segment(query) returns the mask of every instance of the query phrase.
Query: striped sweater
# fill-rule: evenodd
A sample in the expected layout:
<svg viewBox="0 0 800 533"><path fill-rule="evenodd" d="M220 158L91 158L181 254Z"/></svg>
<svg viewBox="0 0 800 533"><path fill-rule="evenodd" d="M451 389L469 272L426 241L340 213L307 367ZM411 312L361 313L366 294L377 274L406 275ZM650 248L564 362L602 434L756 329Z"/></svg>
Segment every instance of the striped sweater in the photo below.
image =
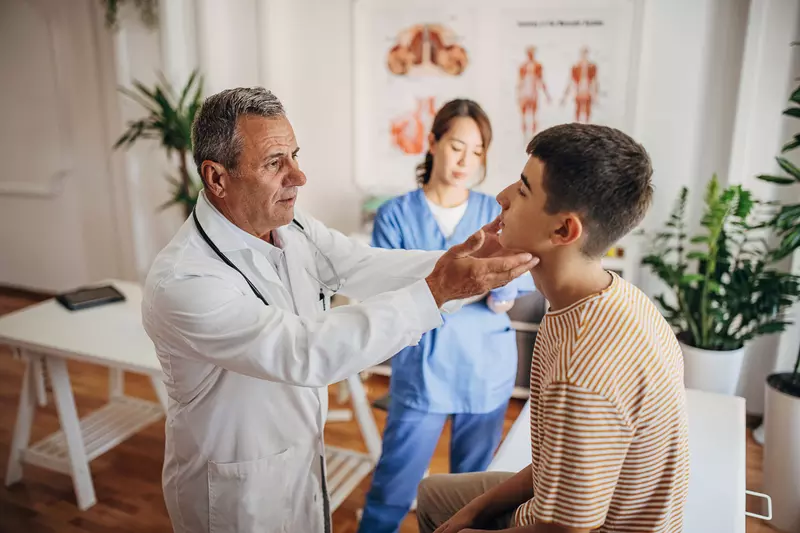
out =
<svg viewBox="0 0 800 533"><path fill-rule="evenodd" d="M584 299L563 310L547 313L536 338L531 371L531 437L534 498L517 508L514 521L519 526L542 522L606 532L681 532L689 472L688 432L681 351L673 332L652 302L637 288L615 275L608 289Z"/></svg>

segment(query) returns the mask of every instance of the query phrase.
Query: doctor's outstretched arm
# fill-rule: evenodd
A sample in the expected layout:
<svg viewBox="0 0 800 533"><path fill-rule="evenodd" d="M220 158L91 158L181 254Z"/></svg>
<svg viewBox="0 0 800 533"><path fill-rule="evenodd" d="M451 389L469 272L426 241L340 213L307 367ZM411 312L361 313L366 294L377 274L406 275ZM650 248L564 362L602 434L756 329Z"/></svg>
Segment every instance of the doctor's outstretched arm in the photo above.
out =
<svg viewBox="0 0 800 533"><path fill-rule="evenodd" d="M297 211L296 216L305 227L310 237L330 260L344 282L340 293L345 296L363 301L371 296L409 286L430 274L436 262L444 252L436 251L404 250L401 245L399 228L394 226L398 223L390 217L380 216L376 218L374 235L373 239L378 246L373 247L344 235L327 227L313 218Z"/></svg>
<svg viewBox="0 0 800 533"><path fill-rule="evenodd" d="M422 334L442 324L439 309L444 303L488 291L517 277L537 262L525 254L487 259L472 258L469 253L481 245L477 234L465 243L446 252L436 264L429 276L404 288L377 295L358 304L339 307L310 318L303 318L274 306L266 306L252 294L242 291L232 277L187 277L156 287L147 317L151 321L160 321L164 344L174 344L198 359L232 371L258 378L300 386L319 387L334 383L392 356L404 347L417 342Z"/></svg>

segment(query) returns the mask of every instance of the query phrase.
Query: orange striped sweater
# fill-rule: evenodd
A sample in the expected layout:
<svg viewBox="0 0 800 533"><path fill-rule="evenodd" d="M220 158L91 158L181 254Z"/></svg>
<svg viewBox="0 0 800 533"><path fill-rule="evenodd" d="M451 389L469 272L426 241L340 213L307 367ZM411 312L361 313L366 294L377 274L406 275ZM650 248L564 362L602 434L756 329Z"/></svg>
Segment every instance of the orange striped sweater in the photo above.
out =
<svg viewBox="0 0 800 533"><path fill-rule="evenodd" d="M569 527L595 529L601 532L681 532L689 473L688 433L681 352L673 331L650 300L637 288L614 274L610 287L565 309L547 314L536 338L531 373L531 431L534 498L516 509L515 522L519 526L541 521Z"/></svg>

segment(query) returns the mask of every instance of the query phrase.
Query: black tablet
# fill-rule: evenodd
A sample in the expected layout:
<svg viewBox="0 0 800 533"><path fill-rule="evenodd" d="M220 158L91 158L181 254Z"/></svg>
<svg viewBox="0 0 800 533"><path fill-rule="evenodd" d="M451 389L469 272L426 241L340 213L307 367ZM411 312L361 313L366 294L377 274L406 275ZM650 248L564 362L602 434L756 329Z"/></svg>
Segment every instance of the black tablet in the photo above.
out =
<svg viewBox="0 0 800 533"><path fill-rule="evenodd" d="M83 288L61 294L56 296L56 300L69 310L79 310L125 300L125 296L110 284L105 286L100 286Z"/></svg>

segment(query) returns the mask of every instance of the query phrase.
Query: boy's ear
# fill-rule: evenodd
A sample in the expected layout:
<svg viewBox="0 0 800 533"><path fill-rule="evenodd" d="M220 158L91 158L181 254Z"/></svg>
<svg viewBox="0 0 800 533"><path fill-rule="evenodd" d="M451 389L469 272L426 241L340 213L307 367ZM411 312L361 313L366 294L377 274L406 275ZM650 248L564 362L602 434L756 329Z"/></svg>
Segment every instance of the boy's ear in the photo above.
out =
<svg viewBox="0 0 800 533"><path fill-rule="evenodd" d="M583 226L579 217L573 213L568 213L561 219L561 224L554 233L552 239L553 244L560 246L565 246L570 245L578 241L581 237L583 233Z"/></svg>

